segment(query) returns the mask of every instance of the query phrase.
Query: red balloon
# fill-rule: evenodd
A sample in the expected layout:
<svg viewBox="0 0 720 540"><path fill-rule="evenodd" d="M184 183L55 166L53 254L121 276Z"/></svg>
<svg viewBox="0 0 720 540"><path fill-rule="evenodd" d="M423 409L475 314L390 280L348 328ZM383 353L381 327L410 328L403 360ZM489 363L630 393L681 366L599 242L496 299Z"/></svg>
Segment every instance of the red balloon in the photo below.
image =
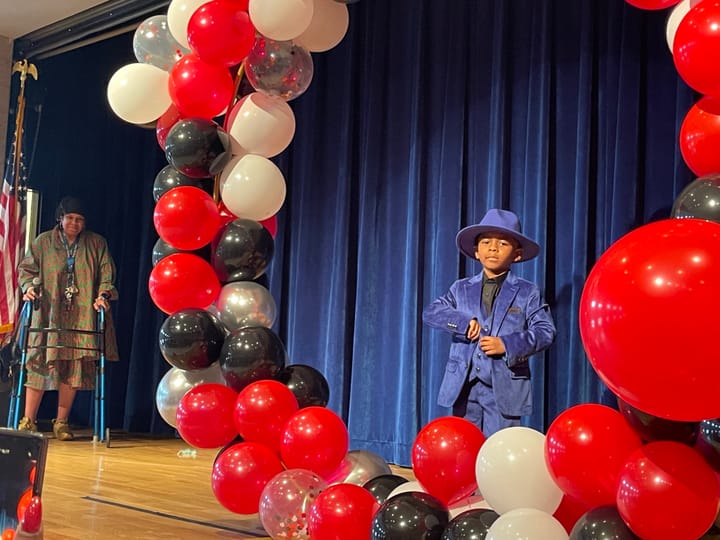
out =
<svg viewBox="0 0 720 540"><path fill-rule="evenodd" d="M227 209L223 201L218 202L218 207L220 219L220 226L223 227L228 223L234 220L239 218Z"/></svg>
<svg viewBox="0 0 720 540"><path fill-rule="evenodd" d="M176 411L177 429L182 438L189 444L198 448L219 448L231 442L237 435L233 420L233 410L237 394L234 390L224 385L213 383L204 383L191 388L180 400Z"/></svg>
<svg viewBox="0 0 720 540"><path fill-rule="evenodd" d="M312 540L368 540L371 536L372 520L379 506L374 496L367 490L360 486L352 484L337 484L327 488L319 494L310 507L308 518L308 531Z"/></svg>
<svg viewBox="0 0 720 540"><path fill-rule="evenodd" d="M413 470L418 481L428 492L446 505L470 495L477 489L477 484L475 468L477 457L485 438L481 430L471 422L459 417L448 416L436 419L427 424L417 435L413 444L411 457Z"/></svg>
<svg viewBox="0 0 720 540"><path fill-rule="evenodd" d="M349 439L347 428L341 418L331 410L321 407L313 406L301 409L290 417L285 425L280 444L280 451L283 462L288 469L297 468L307 469L323 477L328 476L334 472L340 464L348 451Z"/></svg>
<svg viewBox="0 0 720 540"><path fill-rule="evenodd" d="M634 6L642 9L651 10L658 10L667 8L679 3L680 0L625 0L630 4Z"/></svg>
<svg viewBox="0 0 720 540"><path fill-rule="evenodd" d="M690 87L703 94L720 96L720 72L717 68L717 60L720 56L720 35L717 30L720 25L720 0L704 0L691 8L678 25L673 44L673 59L679 74Z"/></svg>
<svg viewBox="0 0 720 540"><path fill-rule="evenodd" d="M716 149L720 148L720 98L712 97L704 97L692 106L686 115L681 126L679 140L681 153L686 164L699 177L713 173L720 172L720 152Z"/></svg>
<svg viewBox="0 0 720 540"><path fill-rule="evenodd" d="M712 469L696 451L684 444L672 441L657 441L648 444L635 451L628 459L620 473L617 495L617 507L621 516L633 532L645 540L658 540L671 538L681 540L693 540L701 537L712 525L715 519L720 499L717 480Z"/></svg>
<svg viewBox="0 0 720 540"><path fill-rule="evenodd" d="M276 214L266 219L258 222L266 228L273 238L275 238L277 231L278 224Z"/></svg>
<svg viewBox="0 0 720 540"><path fill-rule="evenodd" d="M578 500L588 508L614 504L615 500L617 480L620 470L628 456L642 445L641 437L626 423L621 413L607 406L596 404L584 404L571 407L560 414L549 427L546 434L545 455L548 468L556 483L566 495Z"/></svg>
<svg viewBox="0 0 720 540"><path fill-rule="evenodd" d="M241 390L237 396L234 411L234 421L237 432L245 441L261 443L279 453L281 435L286 422L299 408L298 402L292 391L285 385L275 380L265 379L250 384Z"/></svg>
<svg viewBox="0 0 720 540"><path fill-rule="evenodd" d="M190 46L200 59L209 64L222 65L229 67L240 63L248 54L254 45L255 37L255 29L245 8L231 1L225 0L212 0L198 7L189 19L187 30L187 38Z"/></svg>
<svg viewBox="0 0 720 540"><path fill-rule="evenodd" d="M171 104L167 111L156 121L156 137L159 145L162 150L165 151L165 142L169 131L178 121L184 118L180 113L175 105Z"/></svg>
<svg viewBox="0 0 720 540"><path fill-rule="evenodd" d="M590 508L579 501L565 494L564 493L559 506L553 514L553 517L558 520L568 533L571 533L573 528L578 521Z"/></svg>
<svg viewBox="0 0 720 540"><path fill-rule="evenodd" d="M158 200L154 210L153 221L158 234L165 242L178 249L191 251L201 248L212 240L220 227L220 217L217 205L209 194L197 187L191 186L180 186L171 189L162 195Z"/></svg>
<svg viewBox="0 0 720 540"><path fill-rule="evenodd" d="M16 512L18 522L22 522L24 515L26 511L30 505L33 498L33 488L29 488L24 491L20 498L16 507Z"/></svg>
<svg viewBox="0 0 720 540"><path fill-rule="evenodd" d="M227 509L238 514L253 514L258 512L260 499L263 489L271 479L284 470L283 466L276 454L270 449L258 443L242 442L231 446L218 455L213 465L211 484L213 492L217 500Z"/></svg>
<svg viewBox="0 0 720 540"><path fill-rule="evenodd" d="M160 260L152 270L149 279L149 293L155 305L165 313L170 314L188 308L194 308L205 309L213 303L219 294L221 288L220 283L212 267L209 263L196 255L185 253L174 253Z"/></svg>
<svg viewBox="0 0 720 540"><path fill-rule="evenodd" d="M234 86L232 77L228 69L224 66L212 65L202 61L196 54L191 53L182 57L172 68L169 79L169 91L172 101L184 117L198 117L206 119L210 119L223 113L228 106L234 94Z"/></svg>
<svg viewBox="0 0 720 540"><path fill-rule="evenodd" d="M613 244L598 260L587 278L581 298L579 318L582 341L593 368L614 393L630 405L657 417L688 422L720 417L720 400L716 399L717 382L720 378L720 349L714 346L720 323L720 312L711 299L720 298L720 224L697 219L670 219L655 222L633 230Z"/></svg>

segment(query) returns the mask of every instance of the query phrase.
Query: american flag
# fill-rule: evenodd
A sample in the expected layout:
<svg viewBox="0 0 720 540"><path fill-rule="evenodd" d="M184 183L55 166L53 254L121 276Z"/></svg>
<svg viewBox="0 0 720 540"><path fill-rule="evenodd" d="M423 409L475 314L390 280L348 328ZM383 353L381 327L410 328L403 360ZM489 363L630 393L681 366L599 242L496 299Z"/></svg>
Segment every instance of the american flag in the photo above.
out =
<svg viewBox="0 0 720 540"><path fill-rule="evenodd" d="M5 171L0 202L0 338L13 332L21 299L20 292L17 282L17 267L25 249L26 209L26 173L21 153L17 155L18 136L22 136L22 132L16 135Z"/></svg>

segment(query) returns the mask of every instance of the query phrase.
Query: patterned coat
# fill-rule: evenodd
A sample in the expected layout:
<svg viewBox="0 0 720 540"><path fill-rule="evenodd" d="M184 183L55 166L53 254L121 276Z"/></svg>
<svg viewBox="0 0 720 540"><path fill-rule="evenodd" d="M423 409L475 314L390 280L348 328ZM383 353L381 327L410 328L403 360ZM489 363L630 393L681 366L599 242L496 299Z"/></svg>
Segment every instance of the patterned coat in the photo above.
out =
<svg viewBox="0 0 720 540"><path fill-rule="evenodd" d="M19 264L19 285L24 292L32 285L33 278L39 277L42 284L42 294L39 309L32 312L31 328L56 328L78 330L96 330L96 312L93 307L94 300L102 292L107 292L113 300L119 297L114 285L115 265L108 248L106 240L98 234L85 230L78 237L78 245L75 257L75 284L78 290L74 296L70 311L66 307L64 293L67 283L67 252L61 238L59 226L42 233L31 243L29 254ZM43 350L32 347L61 345L76 347L92 348L96 346L96 335L63 332L46 334L31 332L28 341L28 365L32 364L43 356ZM45 350L46 361L78 359L83 358L98 358L99 354L92 351L68 348L50 348ZM115 331L110 310L106 314L105 347L107 360L119 360Z"/></svg>

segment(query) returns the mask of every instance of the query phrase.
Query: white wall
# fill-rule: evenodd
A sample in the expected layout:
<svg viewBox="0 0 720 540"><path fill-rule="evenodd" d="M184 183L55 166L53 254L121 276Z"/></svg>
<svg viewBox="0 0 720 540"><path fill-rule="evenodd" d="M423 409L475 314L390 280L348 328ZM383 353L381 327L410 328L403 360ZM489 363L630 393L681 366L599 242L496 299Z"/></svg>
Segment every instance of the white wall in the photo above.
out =
<svg viewBox="0 0 720 540"><path fill-rule="evenodd" d="M0 158L2 158L0 170L0 175L4 174L6 138L9 110L9 100L12 72L12 41L4 36L0 36Z"/></svg>

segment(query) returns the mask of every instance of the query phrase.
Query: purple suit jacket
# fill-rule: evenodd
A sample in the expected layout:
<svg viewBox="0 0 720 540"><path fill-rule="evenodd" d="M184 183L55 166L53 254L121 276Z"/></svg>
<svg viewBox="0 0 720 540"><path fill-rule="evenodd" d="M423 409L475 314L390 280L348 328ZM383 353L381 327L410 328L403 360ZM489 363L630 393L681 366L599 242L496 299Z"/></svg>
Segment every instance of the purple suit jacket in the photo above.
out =
<svg viewBox="0 0 720 540"><path fill-rule="evenodd" d="M453 335L450 351L438 397L438 405L449 407L455 403L471 369L478 368L480 362L490 362L492 385L498 408L505 415L520 416L532 413L532 399L528 357L546 349L553 343L556 331L548 305L543 299L537 286L533 283L518 277L509 272L493 305L493 313L487 315L481 301L482 283L482 273L454 282L448 292L425 307L422 315L424 323L431 327L447 331ZM476 317L482 326L482 334L502 337L506 351L505 355L489 357L478 348L477 341L470 342L465 336L469 321Z"/></svg>

